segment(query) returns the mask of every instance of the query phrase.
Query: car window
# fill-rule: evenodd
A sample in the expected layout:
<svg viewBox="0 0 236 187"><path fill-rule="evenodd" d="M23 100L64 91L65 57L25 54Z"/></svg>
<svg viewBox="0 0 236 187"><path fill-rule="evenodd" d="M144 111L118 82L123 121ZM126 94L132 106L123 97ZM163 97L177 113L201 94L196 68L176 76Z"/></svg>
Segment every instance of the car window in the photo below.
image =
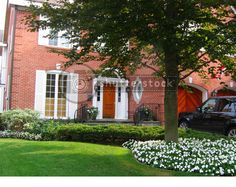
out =
<svg viewBox="0 0 236 187"><path fill-rule="evenodd" d="M201 108L203 112L214 112L216 107L217 100L215 99L209 99L209 100L205 102Z"/></svg>
<svg viewBox="0 0 236 187"><path fill-rule="evenodd" d="M236 100L228 99L220 99L218 103L217 111L220 112L235 112L236 110Z"/></svg>

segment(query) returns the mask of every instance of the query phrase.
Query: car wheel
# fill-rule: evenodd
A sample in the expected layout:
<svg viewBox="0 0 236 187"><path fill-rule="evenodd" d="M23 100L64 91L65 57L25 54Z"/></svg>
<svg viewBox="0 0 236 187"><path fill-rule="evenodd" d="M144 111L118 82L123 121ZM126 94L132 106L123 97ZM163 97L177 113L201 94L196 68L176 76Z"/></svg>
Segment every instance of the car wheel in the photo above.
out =
<svg viewBox="0 0 236 187"><path fill-rule="evenodd" d="M228 137L231 137L236 138L236 128L231 128L228 132L227 136L228 134Z"/></svg>
<svg viewBox="0 0 236 187"><path fill-rule="evenodd" d="M189 126L188 122L186 120L182 120L181 122L180 120L179 127L182 128L188 128Z"/></svg>

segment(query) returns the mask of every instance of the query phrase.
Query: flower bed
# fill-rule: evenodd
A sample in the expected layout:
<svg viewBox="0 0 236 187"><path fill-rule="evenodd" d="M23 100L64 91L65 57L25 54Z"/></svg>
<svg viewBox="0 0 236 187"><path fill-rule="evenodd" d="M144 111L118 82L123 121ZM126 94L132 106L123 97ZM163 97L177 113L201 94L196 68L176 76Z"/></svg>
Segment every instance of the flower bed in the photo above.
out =
<svg viewBox="0 0 236 187"><path fill-rule="evenodd" d="M167 143L164 141L146 141L144 142L131 140L123 144L123 147L129 148L133 153L135 158L140 162L145 163L154 167L173 170L188 172L197 172L206 175L235 175L236 171L236 141L234 140L221 139L213 141L206 139L201 140L193 138L186 138L184 139L180 138L178 143L170 142L172 143Z"/></svg>
<svg viewBox="0 0 236 187"><path fill-rule="evenodd" d="M35 134L27 132L21 132L5 131L0 131L0 138L14 138L23 139L30 140L34 140L38 141L43 139L42 138L41 134Z"/></svg>

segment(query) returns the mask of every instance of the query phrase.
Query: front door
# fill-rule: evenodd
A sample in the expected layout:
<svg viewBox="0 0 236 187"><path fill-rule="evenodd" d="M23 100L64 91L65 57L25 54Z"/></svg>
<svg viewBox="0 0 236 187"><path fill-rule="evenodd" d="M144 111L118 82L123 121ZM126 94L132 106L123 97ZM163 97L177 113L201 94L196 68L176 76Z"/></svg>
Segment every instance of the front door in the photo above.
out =
<svg viewBox="0 0 236 187"><path fill-rule="evenodd" d="M104 84L103 91L103 118L114 118L115 114L115 85L109 84Z"/></svg>

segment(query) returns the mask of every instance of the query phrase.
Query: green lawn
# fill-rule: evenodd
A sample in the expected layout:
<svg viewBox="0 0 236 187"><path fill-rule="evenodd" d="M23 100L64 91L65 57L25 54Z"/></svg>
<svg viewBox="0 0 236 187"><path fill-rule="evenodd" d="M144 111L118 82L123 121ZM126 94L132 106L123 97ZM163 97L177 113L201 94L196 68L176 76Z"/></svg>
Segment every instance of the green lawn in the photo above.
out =
<svg viewBox="0 0 236 187"><path fill-rule="evenodd" d="M185 175L189 175L189 173L183 173L153 168L139 163L135 160L129 150L120 147L87 143L69 142L60 142L56 141L46 142L41 142L11 139L0 139L0 176L148 176L162 176Z"/></svg>

